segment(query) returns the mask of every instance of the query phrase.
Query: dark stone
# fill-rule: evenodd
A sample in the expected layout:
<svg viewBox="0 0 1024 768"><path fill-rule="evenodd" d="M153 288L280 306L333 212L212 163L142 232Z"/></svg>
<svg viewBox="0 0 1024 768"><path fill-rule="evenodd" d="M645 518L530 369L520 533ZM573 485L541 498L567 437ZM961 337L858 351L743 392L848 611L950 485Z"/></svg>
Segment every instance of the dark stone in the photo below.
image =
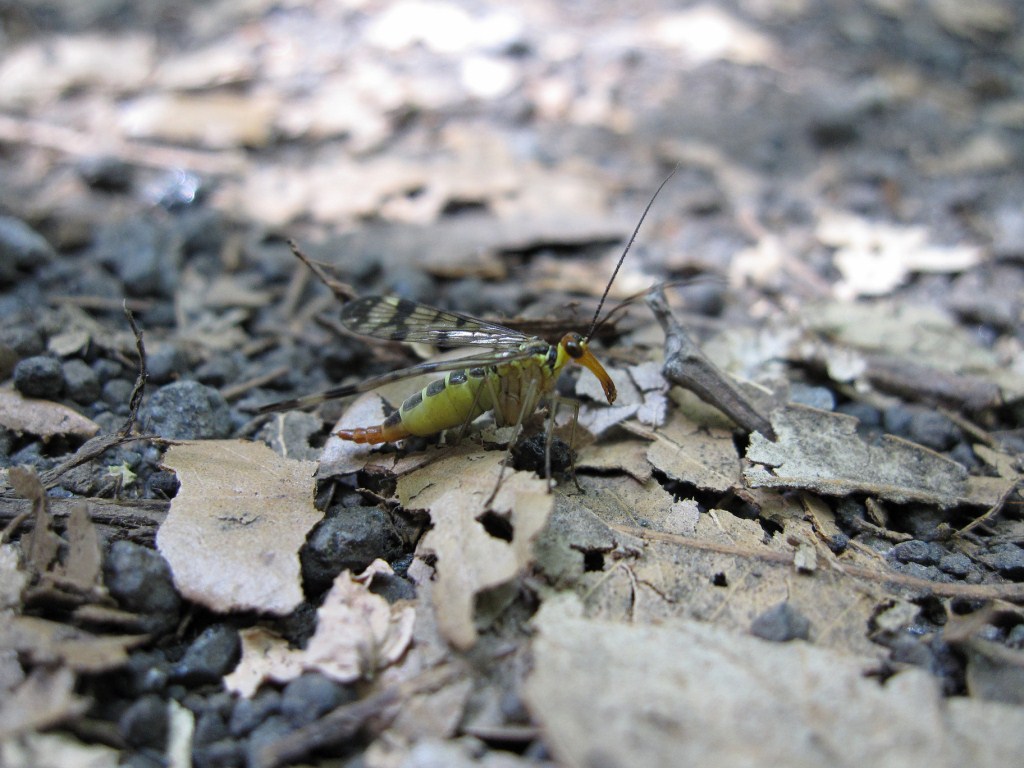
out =
<svg viewBox="0 0 1024 768"><path fill-rule="evenodd" d="M77 170L82 179L93 189L108 192L123 192L128 190L132 183L134 170L132 165L115 156L107 155L98 155L85 158L78 163Z"/></svg>
<svg viewBox="0 0 1024 768"><path fill-rule="evenodd" d="M760 638L774 642L786 642L797 639L809 639L810 621L787 602L782 602L764 612L754 619L751 626L751 633Z"/></svg>
<svg viewBox="0 0 1024 768"><path fill-rule="evenodd" d="M171 343L159 344L153 351L147 353L147 370L149 374L149 381L155 385L165 384L178 379L184 373L188 370L189 362L188 358L184 351L176 345Z"/></svg>
<svg viewBox="0 0 1024 768"><path fill-rule="evenodd" d="M979 560L1005 577L1014 580L1024 579L1024 549L1012 543L1003 543L993 546L989 553L977 556Z"/></svg>
<svg viewBox="0 0 1024 768"><path fill-rule="evenodd" d="M175 473L167 470L160 470L151 474L147 480L147 488L151 497L169 499L175 497L180 487L180 483Z"/></svg>
<svg viewBox="0 0 1024 768"><path fill-rule="evenodd" d="M229 731L233 737L238 738L250 733L269 717L280 712L281 696L275 689L264 689L251 699L239 698L232 711L228 725Z"/></svg>
<svg viewBox="0 0 1024 768"><path fill-rule="evenodd" d="M197 685L217 682L237 664L240 653L240 638L235 628L225 624L215 624L205 629L190 646L181 660L172 670L172 678L176 681L189 685Z"/></svg>
<svg viewBox="0 0 1024 768"><path fill-rule="evenodd" d="M53 400L59 397L64 387L64 379L62 366L58 360L51 357L41 355L23 359L16 364L13 375L15 387L26 397Z"/></svg>
<svg viewBox="0 0 1024 768"><path fill-rule="evenodd" d="M17 278L18 271L28 271L41 264L53 260L56 254L53 248L45 238L20 219L9 216L0 215L0 285L13 283Z"/></svg>
<svg viewBox="0 0 1024 768"><path fill-rule="evenodd" d="M193 744L198 745L205 745L220 741L229 737L229 732L223 714L213 710L205 710L198 715L193 736Z"/></svg>
<svg viewBox="0 0 1024 768"><path fill-rule="evenodd" d="M126 294L133 296L172 298L177 287L181 255L181 240L170 227L159 222L157 218L149 216L133 216L102 226L96 236L95 254L99 262L111 268L123 283Z"/></svg>
<svg viewBox="0 0 1024 768"><path fill-rule="evenodd" d="M166 629L176 624L181 601L174 587L169 566L159 553L143 546L122 540L113 544L104 563L104 580L109 591L122 607L140 613L152 616L155 624Z"/></svg>
<svg viewBox="0 0 1024 768"><path fill-rule="evenodd" d="M962 437L960 430L950 419L938 412L929 410L915 411L909 421L908 435L911 440L934 450L939 451L946 451L958 442Z"/></svg>
<svg viewBox="0 0 1024 768"><path fill-rule="evenodd" d="M882 418L880 411L872 405L865 403L852 401L839 405L836 409L837 412L856 417L860 423L860 427L865 428L877 427L881 426Z"/></svg>
<svg viewBox="0 0 1024 768"><path fill-rule="evenodd" d="M905 562L889 559L890 567L894 570L916 578L932 581L947 583L952 582L953 578L947 574L942 572L934 565L924 565L911 561Z"/></svg>
<svg viewBox="0 0 1024 768"><path fill-rule="evenodd" d="M159 651L140 651L131 654L125 669L127 673L131 690L135 695L163 692L166 688L169 676L169 664L164 654Z"/></svg>
<svg viewBox="0 0 1024 768"><path fill-rule="evenodd" d="M148 748L161 751L165 750L169 729L167 704L158 696L150 694L138 699L129 706L120 717L118 723L119 730L126 743L133 748Z"/></svg>
<svg viewBox="0 0 1024 768"><path fill-rule="evenodd" d="M101 396L101 385L98 377L91 367L81 360L77 359L70 359L62 365L66 396L79 404L88 405L94 403Z"/></svg>
<svg viewBox="0 0 1024 768"><path fill-rule="evenodd" d="M310 723L342 704L353 701L357 698L355 692L319 673L306 673L288 683L282 694L280 713L295 727L300 727Z"/></svg>
<svg viewBox="0 0 1024 768"><path fill-rule="evenodd" d="M894 435L905 437L909 439L909 429L913 414L907 407L900 405L896 405L886 409L883 414L883 425L886 431Z"/></svg>
<svg viewBox="0 0 1024 768"><path fill-rule="evenodd" d="M789 396L790 402L801 404L824 410L831 411L835 406L835 395L829 390L823 387L809 386L797 383L791 386Z"/></svg>
<svg viewBox="0 0 1024 768"><path fill-rule="evenodd" d="M202 383L212 387L219 387L238 379L241 371L246 362L243 356L229 353L222 353L201 364L195 371L195 378Z"/></svg>
<svg viewBox="0 0 1024 768"><path fill-rule="evenodd" d="M390 560L402 553L401 542L395 534L384 511L376 507L361 506L342 509L321 521L312 531L300 553L304 584L308 592L318 592L328 588L338 574L347 569L355 573L361 572L376 558Z"/></svg>
<svg viewBox="0 0 1024 768"><path fill-rule="evenodd" d="M261 757L262 750L266 747L290 733L293 729L289 722L283 717L279 715L272 715L257 727L250 735L245 747L246 765L254 768L268 764Z"/></svg>
<svg viewBox="0 0 1024 768"><path fill-rule="evenodd" d="M373 577L370 587L370 592L385 598L390 604L405 599L412 600L416 598L416 589L412 582L395 572L395 574L379 574Z"/></svg>
<svg viewBox="0 0 1024 768"><path fill-rule="evenodd" d="M134 388L134 382L121 378L108 380L102 387L101 394L101 400L110 407L113 412L122 415L126 415L130 409L131 394Z"/></svg>
<svg viewBox="0 0 1024 768"><path fill-rule="evenodd" d="M194 768L236 768L245 764L244 744L232 739L225 739L216 742L195 748L192 754L192 763Z"/></svg>
<svg viewBox="0 0 1024 768"><path fill-rule="evenodd" d="M10 348L21 358L29 357L41 354L46 350L46 342L38 329L29 325L21 324L0 329L0 345L4 345Z"/></svg>
<svg viewBox="0 0 1024 768"><path fill-rule="evenodd" d="M977 567L969 557L962 553L947 553L941 557L938 563L939 568L944 572L952 575L962 577L975 570Z"/></svg>
<svg viewBox="0 0 1024 768"><path fill-rule="evenodd" d="M905 563L911 562L923 565L935 565L946 553L944 549L937 545L918 540L909 540L895 545L889 552L890 557L900 562Z"/></svg>
<svg viewBox="0 0 1024 768"><path fill-rule="evenodd" d="M142 409L144 428L162 437L170 439L204 439L228 437L232 432L230 409L224 397L217 391L194 381L181 381L166 385L157 390Z"/></svg>

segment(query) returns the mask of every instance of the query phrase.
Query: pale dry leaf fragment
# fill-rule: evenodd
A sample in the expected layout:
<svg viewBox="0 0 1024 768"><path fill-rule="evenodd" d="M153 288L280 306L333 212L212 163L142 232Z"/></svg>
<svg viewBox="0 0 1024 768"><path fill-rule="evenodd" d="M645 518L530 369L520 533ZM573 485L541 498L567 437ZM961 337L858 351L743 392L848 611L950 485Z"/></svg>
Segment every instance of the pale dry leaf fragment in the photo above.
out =
<svg viewBox="0 0 1024 768"><path fill-rule="evenodd" d="M68 667L59 667L52 669L37 666L14 691L5 691L0 703L0 741L17 734L51 727L70 718L83 714L91 706L89 701L76 695L74 689L76 677Z"/></svg>
<svg viewBox="0 0 1024 768"><path fill-rule="evenodd" d="M941 246L929 242L927 231L924 227L897 226L878 221L868 220L846 212L829 210L823 213L817 227L816 235L823 244L836 248L834 263L845 279L836 289L849 299L860 295L877 296L891 292L915 272L954 272L966 269L979 263L983 255L981 247L971 245Z"/></svg>
<svg viewBox="0 0 1024 768"><path fill-rule="evenodd" d="M900 503L920 501L948 508L958 503L967 494L967 471L963 466L924 447L887 434L874 444L869 444L856 433L856 418L794 404L774 412L772 420L778 439L773 444L757 433L752 435L746 457L751 464L743 470L744 479L753 487L804 488L834 496L843 496L858 492Z"/></svg>
<svg viewBox="0 0 1024 768"><path fill-rule="evenodd" d="M927 765L936 768L1015 764L1024 748L1024 710L975 701L952 702L942 696L936 680L918 668L895 675L883 685L865 673L875 662L802 643L776 644L700 622L676 620L649 626L582 619L575 599L547 600L534 620L533 667L524 687L524 699L557 763L574 768L591 765L595 754L607 765L714 765L726 768L762 764L801 766Z"/></svg>
<svg viewBox="0 0 1024 768"><path fill-rule="evenodd" d="M258 626L245 628L239 631L241 643L241 658L235 669L223 679L228 690L247 698L251 697L265 681L285 683L299 676L303 671L301 654L290 648L288 641L266 628Z"/></svg>
<svg viewBox="0 0 1024 768"><path fill-rule="evenodd" d="M170 447L164 458L164 465L177 473L182 486L157 534L157 547L170 564L177 589L188 599L219 612L254 610L284 616L303 600L298 553L309 531L323 516L313 507L314 463L283 459L263 444L226 440L190 442Z"/></svg>
<svg viewBox="0 0 1024 768"><path fill-rule="evenodd" d="M8 543L0 545L0 611L18 607L21 602L21 594L29 579L29 575L21 566L20 548L17 544Z"/></svg>
<svg viewBox="0 0 1024 768"><path fill-rule="evenodd" d="M656 438L647 449L647 458L653 466L673 479L704 489L723 492L737 485L741 480L739 458L729 430L703 427L687 420L682 414L676 412L671 415L667 424L656 432Z"/></svg>
<svg viewBox="0 0 1024 768"><path fill-rule="evenodd" d="M391 569L383 560L375 560L365 571L356 576L347 571L339 575L318 611L317 629L307 645L304 664L340 682L351 682L365 676L372 676L376 671L397 661L405 651L411 640L415 615L414 607L392 605L385 598L370 592L370 582L376 573L393 574Z"/></svg>
<svg viewBox="0 0 1024 768"><path fill-rule="evenodd" d="M27 733L16 739L10 739L0 742L0 764L7 768L103 768L117 768L120 764L120 751L110 747L96 744L84 744L64 734L56 733Z"/></svg>
<svg viewBox="0 0 1024 768"><path fill-rule="evenodd" d="M400 658L411 642L416 613L412 606L393 606L384 598L370 591L370 582L376 573L393 574L387 563L377 560L358 576L344 570L336 579L318 612L317 628L304 649L292 649L285 640L267 629L255 627L241 631L242 657L235 670L224 679L228 689L250 698L264 681L286 683L308 670L316 670L340 682L346 683L371 676Z"/></svg>
<svg viewBox="0 0 1024 768"><path fill-rule="evenodd" d="M477 638L475 618L479 594L511 582L533 559L533 539L543 528L553 507L553 497L546 492L546 482L528 473L507 471L498 493L489 509L484 505L495 486L504 454L500 451L482 453L464 449L457 451L399 480L398 495L403 507L410 509L427 509L435 526L421 539L417 552L419 556L435 555L437 576L433 594L438 626L448 642L460 649L472 648ZM511 529L511 540L490 534L480 520L488 511L503 519Z"/></svg>
<svg viewBox="0 0 1024 768"><path fill-rule="evenodd" d="M16 433L26 433L38 436L45 440L58 435L67 435L84 438L91 438L100 431L99 425L70 408L61 404L43 400L25 398L13 389L0 389L0 426Z"/></svg>

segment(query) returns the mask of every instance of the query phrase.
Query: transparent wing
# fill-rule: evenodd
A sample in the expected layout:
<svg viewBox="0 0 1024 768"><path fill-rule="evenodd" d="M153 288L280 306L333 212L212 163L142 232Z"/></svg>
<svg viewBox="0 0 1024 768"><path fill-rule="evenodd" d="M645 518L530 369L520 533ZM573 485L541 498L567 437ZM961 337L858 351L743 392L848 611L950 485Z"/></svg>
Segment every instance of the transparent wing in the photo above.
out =
<svg viewBox="0 0 1024 768"><path fill-rule="evenodd" d="M351 384L337 387L318 393L298 398L273 403L259 408L256 413L266 413L311 407L327 401L371 390L392 382L407 378L428 374L490 366L498 364L532 357L537 354L537 349L518 349L450 360L427 362L383 374Z"/></svg>
<svg viewBox="0 0 1024 768"><path fill-rule="evenodd" d="M386 296L371 296L350 301L342 308L341 321L351 331L364 335L390 340L459 346L486 346L499 350L517 349L524 344L538 339L500 325L490 323L465 315L435 308L406 299Z"/></svg>

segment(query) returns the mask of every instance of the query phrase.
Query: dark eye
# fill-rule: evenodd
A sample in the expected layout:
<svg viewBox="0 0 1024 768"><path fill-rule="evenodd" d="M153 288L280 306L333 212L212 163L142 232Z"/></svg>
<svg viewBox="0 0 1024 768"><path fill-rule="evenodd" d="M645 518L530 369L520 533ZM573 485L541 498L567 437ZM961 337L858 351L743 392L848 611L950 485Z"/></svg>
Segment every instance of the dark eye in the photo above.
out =
<svg viewBox="0 0 1024 768"><path fill-rule="evenodd" d="M584 350L580 338L576 336L567 336L563 341L564 346L568 355L574 359L578 359L583 356Z"/></svg>

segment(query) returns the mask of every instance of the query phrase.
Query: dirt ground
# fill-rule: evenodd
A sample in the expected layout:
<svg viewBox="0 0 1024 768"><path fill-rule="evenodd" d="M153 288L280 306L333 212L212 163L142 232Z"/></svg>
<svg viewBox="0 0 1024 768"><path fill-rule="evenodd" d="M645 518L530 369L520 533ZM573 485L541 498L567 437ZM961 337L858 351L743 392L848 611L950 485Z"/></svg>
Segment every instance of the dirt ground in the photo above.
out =
<svg viewBox="0 0 1024 768"><path fill-rule="evenodd" d="M0 3L0 766L486 766L1011 765L1024 750L1024 13L1013 0L931 0L529 3L398 0ZM344 439L427 412L428 433L372 446ZM444 403L461 398L447 431L438 432ZM517 418L531 392L548 404Z"/></svg>

